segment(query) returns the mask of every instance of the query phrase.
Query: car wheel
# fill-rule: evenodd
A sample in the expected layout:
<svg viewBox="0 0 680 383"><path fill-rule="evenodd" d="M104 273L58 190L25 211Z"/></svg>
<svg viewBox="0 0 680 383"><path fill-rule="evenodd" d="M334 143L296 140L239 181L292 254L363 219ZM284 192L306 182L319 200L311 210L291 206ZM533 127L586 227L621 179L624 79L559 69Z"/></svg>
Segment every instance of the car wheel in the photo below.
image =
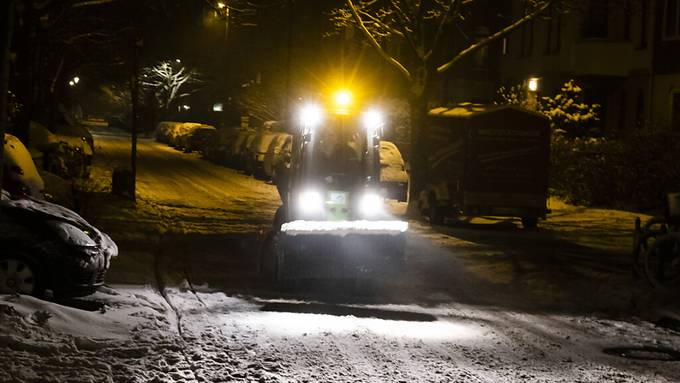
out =
<svg viewBox="0 0 680 383"><path fill-rule="evenodd" d="M44 292L44 286L39 265L31 258L20 253L6 254L0 255L0 294L15 294L15 293L39 296Z"/></svg>

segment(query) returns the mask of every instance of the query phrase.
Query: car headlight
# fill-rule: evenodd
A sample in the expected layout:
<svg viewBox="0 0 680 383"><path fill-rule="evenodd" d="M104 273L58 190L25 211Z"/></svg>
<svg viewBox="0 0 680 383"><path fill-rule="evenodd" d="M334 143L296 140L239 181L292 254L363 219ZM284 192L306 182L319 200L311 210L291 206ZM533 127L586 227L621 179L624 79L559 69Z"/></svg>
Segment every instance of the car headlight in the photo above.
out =
<svg viewBox="0 0 680 383"><path fill-rule="evenodd" d="M298 203L298 208L300 213L304 215L318 214L323 212L324 203L322 195L319 191L315 190L307 190L299 194Z"/></svg>
<svg viewBox="0 0 680 383"><path fill-rule="evenodd" d="M373 217L378 216L384 214L384 201L382 197L378 193L372 192L367 192L360 198L358 206L359 212L362 216L367 217Z"/></svg>
<svg viewBox="0 0 680 383"><path fill-rule="evenodd" d="M75 226L65 222L59 221L50 221L48 223L58 236L66 243L78 246L90 247L98 245L93 239L89 237L87 233Z"/></svg>

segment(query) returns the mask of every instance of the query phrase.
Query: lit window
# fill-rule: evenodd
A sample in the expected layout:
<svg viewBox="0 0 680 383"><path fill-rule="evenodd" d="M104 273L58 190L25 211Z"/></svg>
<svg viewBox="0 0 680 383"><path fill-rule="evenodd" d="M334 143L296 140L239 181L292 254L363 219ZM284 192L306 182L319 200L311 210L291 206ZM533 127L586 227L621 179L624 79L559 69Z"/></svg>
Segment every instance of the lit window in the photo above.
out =
<svg viewBox="0 0 680 383"><path fill-rule="evenodd" d="M665 0L664 15L663 35L664 39L680 39L680 0Z"/></svg>

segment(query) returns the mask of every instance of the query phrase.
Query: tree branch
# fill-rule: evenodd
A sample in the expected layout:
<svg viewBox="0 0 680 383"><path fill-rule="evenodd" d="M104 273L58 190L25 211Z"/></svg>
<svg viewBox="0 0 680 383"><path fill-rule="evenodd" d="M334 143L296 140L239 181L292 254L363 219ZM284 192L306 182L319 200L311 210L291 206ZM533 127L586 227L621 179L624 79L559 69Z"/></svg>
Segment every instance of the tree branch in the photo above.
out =
<svg viewBox="0 0 680 383"><path fill-rule="evenodd" d="M96 5L102 5L118 1L120 0L85 0L87 1L82 1L75 3L71 5L72 8L76 8L89 6Z"/></svg>
<svg viewBox="0 0 680 383"><path fill-rule="evenodd" d="M409 21L408 17L401 9L395 1L390 0L390 3L397 13L397 17L400 21L398 23L402 30L405 37L414 53L419 59L423 59L423 58L414 40L411 32L408 28L409 28Z"/></svg>
<svg viewBox="0 0 680 383"><path fill-rule="evenodd" d="M404 33L383 22L379 19L375 17L364 11L359 11L361 14L369 18L371 21L390 32L398 36L403 38L404 37Z"/></svg>
<svg viewBox="0 0 680 383"><path fill-rule="evenodd" d="M548 0L536 9L533 13L529 14L510 25L492 35L485 38L477 43L472 45L459 53L450 60L437 68L437 73L442 74L452 67L457 62L485 46L495 41L518 28L525 23L530 21L542 13L551 5L552 1Z"/></svg>
<svg viewBox="0 0 680 383"><path fill-rule="evenodd" d="M410 72L398 61L387 53L377 41L375 38L366 27L361 18L352 0L346 0L346 2L351 11L356 23L358 28L360 29L364 36L368 41L386 61L392 65L399 70L410 83L412 79Z"/></svg>
<svg viewBox="0 0 680 383"><path fill-rule="evenodd" d="M461 1L455 0L451 0L448 7L443 15L438 27L437 31L436 31L434 39L429 51L425 54L424 59L429 60L433 53L436 49L439 43L439 41L443 33L444 27L449 16L454 13L453 9L459 7Z"/></svg>

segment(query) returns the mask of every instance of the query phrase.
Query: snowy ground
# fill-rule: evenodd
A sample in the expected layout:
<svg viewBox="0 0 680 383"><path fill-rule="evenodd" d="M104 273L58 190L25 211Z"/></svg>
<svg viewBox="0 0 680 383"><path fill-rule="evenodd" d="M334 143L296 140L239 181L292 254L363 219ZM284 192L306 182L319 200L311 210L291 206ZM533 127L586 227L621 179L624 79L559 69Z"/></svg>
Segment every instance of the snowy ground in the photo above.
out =
<svg viewBox="0 0 680 383"><path fill-rule="evenodd" d="M516 222L480 219L433 228L413 220L408 241L409 272L380 294L359 298L317 289L282 296L257 277L259 243L278 203L274 187L200 159L197 154L185 154L148 140L140 140L138 199L137 205L107 195L112 167L129 159L128 142L124 137L98 135L91 196L84 203L86 217L117 240L121 251L108 275L109 287L91 297L59 304L26 297L0 297L0 381L155 382L235 381L258 382L412 382L556 382L680 382L680 362L664 360L680 356L680 322L663 318L658 308L673 309L630 278L629 255L634 213L580 208L552 202L554 212L538 231L522 231ZM187 276L199 292L186 290Z"/></svg>
<svg viewBox="0 0 680 383"><path fill-rule="evenodd" d="M451 303L427 307L416 305L382 305L330 304L290 300L268 300L249 297L229 297L220 292L194 294L180 289L167 289L167 296L174 309L149 287L127 286L112 287L87 299L104 305L100 309L90 312L41 301L28 297L3 297L0 301L0 347L1 381L102 382L226 382L230 381L267 382L546 382L675 382L680 376L679 362L627 359L602 352L607 348L651 346L657 348L676 348L679 334L636 319L618 320L560 314L533 314ZM41 325L36 320L36 312L50 312L51 318ZM631 355L643 358L660 355L628 351Z"/></svg>

